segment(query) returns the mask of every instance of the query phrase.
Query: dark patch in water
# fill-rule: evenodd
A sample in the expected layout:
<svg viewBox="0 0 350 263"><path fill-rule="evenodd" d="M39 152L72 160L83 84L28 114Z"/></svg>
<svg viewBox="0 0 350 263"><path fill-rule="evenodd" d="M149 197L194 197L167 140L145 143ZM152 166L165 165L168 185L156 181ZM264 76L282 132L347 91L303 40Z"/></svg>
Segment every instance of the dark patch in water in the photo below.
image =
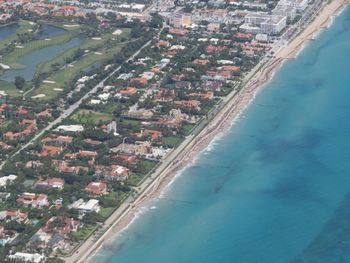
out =
<svg viewBox="0 0 350 263"><path fill-rule="evenodd" d="M318 235L304 251L295 259L290 262L292 263L311 263L318 262L316 263L346 262L350 262L350 195L349 193L332 217Z"/></svg>
<svg viewBox="0 0 350 263"><path fill-rule="evenodd" d="M322 131L315 129L309 129L296 141L295 146L300 149L313 149L319 146L320 144L325 142L326 137L324 136Z"/></svg>
<svg viewBox="0 0 350 263"><path fill-rule="evenodd" d="M319 146L320 144L325 142L325 138L319 130L314 129L310 129L305 132L298 138L292 141L284 140L277 140L273 142L264 142L258 147L260 150L260 156L259 158L262 163L270 163L279 162L286 159L290 160L291 157L295 156L296 152L299 154L306 155L306 153Z"/></svg>

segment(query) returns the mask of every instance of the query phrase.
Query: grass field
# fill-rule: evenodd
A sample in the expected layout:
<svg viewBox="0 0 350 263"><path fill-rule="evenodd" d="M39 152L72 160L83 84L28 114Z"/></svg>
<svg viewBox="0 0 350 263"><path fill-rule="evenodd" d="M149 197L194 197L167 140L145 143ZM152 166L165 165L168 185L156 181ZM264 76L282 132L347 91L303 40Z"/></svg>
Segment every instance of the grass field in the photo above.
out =
<svg viewBox="0 0 350 263"><path fill-rule="evenodd" d="M186 123L184 124L183 124L182 128L185 132L187 136L188 135L195 125L196 124L192 124Z"/></svg>
<svg viewBox="0 0 350 263"><path fill-rule="evenodd" d="M73 237L79 240L85 240L87 238L96 230L97 226L95 225L87 225L87 224L85 225L77 231L75 232L71 232L72 237Z"/></svg>
<svg viewBox="0 0 350 263"><path fill-rule="evenodd" d="M113 118L113 116L108 114L94 111L90 110L78 110L77 112L73 114L70 118L79 122L80 123L92 123L97 124L100 122L108 122L112 120Z"/></svg>
<svg viewBox="0 0 350 263"><path fill-rule="evenodd" d="M102 221L106 220L113 212L115 209L115 207L102 207L99 212L98 214L102 217L102 219L101 217Z"/></svg>
<svg viewBox="0 0 350 263"><path fill-rule="evenodd" d="M183 139L178 137L172 136L168 136L170 137L163 137L162 139L163 143L169 146L170 147L176 147Z"/></svg>
<svg viewBox="0 0 350 263"><path fill-rule="evenodd" d="M130 185L135 187L138 186L142 179L143 179L144 175L143 175L132 173L129 174L128 182Z"/></svg>
<svg viewBox="0 0 350 263"><path fill-rule="evenodd" d="M12 97L16 97L21 96L21 94L18 89L16 89L15 85L6 81L4 81L0 80L0 91L5 93L7 95Z"/></svg>

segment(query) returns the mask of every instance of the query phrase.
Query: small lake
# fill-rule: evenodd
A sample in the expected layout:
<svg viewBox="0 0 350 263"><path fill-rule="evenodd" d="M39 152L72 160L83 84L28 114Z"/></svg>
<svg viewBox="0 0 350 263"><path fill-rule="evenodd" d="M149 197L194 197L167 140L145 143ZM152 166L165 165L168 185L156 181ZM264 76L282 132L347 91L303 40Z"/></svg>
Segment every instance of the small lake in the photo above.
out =
<svg viewBox="0 0 350 263"><path fill-rule="evenodd" d="M102 61L98 61L94 63L83 70L84 73L89 73L94 70L102 66Z"/></svg>
<svg viewBox="0 0 350 263"><path fill-rule="evenodd" d="M47 24L43 25L41 29L38 34L39 38L42 39L49 38L61 33L65 32L65 29L51 25L45 25Z"/></svg>
<svg viewBox="0 0 350 263"><path fill-rule="evenodd" d="M0 29L0 41L4 40L5 39L15 33L16 31L19 27L17 24L13 23L14 24L10 24L5 26L1 26Z"/></svg>
<svg viewBox="0 0 350 263"><path fill-rule="evenodd" d="M35 73L37 65L44 62L52 59L56 56L68 49L76 46L82 43L83 38L78 37L72 39L64 44L56 45L37 50L31 53L20 58L17 62L25 66L24 68L20 69L11 69L6 71L0 78L0 79L13 82L16 76L21 76L28 81L32 79Z"/></svg>

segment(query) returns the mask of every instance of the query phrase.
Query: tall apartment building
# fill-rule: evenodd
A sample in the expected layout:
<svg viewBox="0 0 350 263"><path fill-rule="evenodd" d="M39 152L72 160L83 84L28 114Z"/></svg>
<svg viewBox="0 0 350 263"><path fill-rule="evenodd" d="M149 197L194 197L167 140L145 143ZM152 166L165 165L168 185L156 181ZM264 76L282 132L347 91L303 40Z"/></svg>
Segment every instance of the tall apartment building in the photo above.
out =
<svg viewBox="0 0 350 263"><path fill-rule="evenodd" d="M170 25L176 28L187 27L189 27L190 26L192 22L191 15L187 14L184 14L178 13L171 16L169 18L169 25Z"/></svg>
<svg viewBox="0 0 350 263"><path fill-rule="evenodd" d="M278 4L274 9L272 12L273 15L287 16L287 21L292 21L295 19L297 12L297 8L294 6L293 6L286 4Z"/></svg>
<svg viewBox="0 0 350 263"><path fill-rule="evenodd" d="M296 8L296 11L299 13L303 12L307 7L308 5L309 0L282 0L277 4L280 6L285 6L291 8Z"/></svg>
<svg viewBox="0 0 350 263"><path fill-rule="evenodd" d="M275 35L278 34L286 27L287 23L287 18L286 16L276 15L271 15L264 13L251 13L246 15L244 20L245 24L243 24L240 28L245 31L251 33L263 33L271 35ZM254 30L250 32L249 31L249 30Z"/></svg>

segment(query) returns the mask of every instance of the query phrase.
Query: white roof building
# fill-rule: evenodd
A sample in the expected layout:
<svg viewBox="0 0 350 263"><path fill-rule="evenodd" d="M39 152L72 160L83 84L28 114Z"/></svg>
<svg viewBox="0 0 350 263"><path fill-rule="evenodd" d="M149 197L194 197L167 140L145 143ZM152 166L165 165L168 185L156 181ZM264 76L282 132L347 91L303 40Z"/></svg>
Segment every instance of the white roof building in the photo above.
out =
<svg viewBox="0 0 350 263"><path fill-rule="evenodd" d="M99 94L98 97L99 99L104 100L108 100L109 96L110 98L110 93L101 93L103 94Z"/></svg>
<svg viewBox="0 0 350 263"><path fill-rule="evenodd" d="M295 7L298 13L300 13L304 11L307 7L309 2L309 0L282 0L277 4L280 6L285 5L289 7Z"/></svg>
<svg viewBox="0 0 350 263"><path fill-rule="evenodd" d="M11 182L17 179L17 176L15 175L10 175L6 176L0 177L0 187L6 186L7 182L11 181Z"/></svg>
<svg viewBox="0 0 350 263"><path fill-rule="evenodd" d="M61 125L54 130L58 131L75 132L80 132L84 131L84 127L81 125Z"/></svg>
<svg viewBox="0 0 350 263"><path fill-rule="evenodd" d="M286 27L287 23L287 18L286 16L274 15L270 15L266 13L252 13L254 12L247 14L244 19L245 23L240 27L243 30L247 32L256 34L260 33L271 34L277 34L279 33Z"/></svg>
<svg viewBox="0 0 350 263"><path fill-rule="evenodd" d="M20 252L16 252L14 255L10 255L9 258L13 260L20 260L25 262L29 262L36 263L44 262L45 258L46 257L37 253L33 254Z"/></svg>
<svg viewBox="0 0 350 263"><path fill-rule="evenodd" d="M99 202L97 199L90 199L90 200L86 202L82 199L80 199L76 201L69 206L71 208L80 210L82 212L99 212L100 209Z"/></svg>

